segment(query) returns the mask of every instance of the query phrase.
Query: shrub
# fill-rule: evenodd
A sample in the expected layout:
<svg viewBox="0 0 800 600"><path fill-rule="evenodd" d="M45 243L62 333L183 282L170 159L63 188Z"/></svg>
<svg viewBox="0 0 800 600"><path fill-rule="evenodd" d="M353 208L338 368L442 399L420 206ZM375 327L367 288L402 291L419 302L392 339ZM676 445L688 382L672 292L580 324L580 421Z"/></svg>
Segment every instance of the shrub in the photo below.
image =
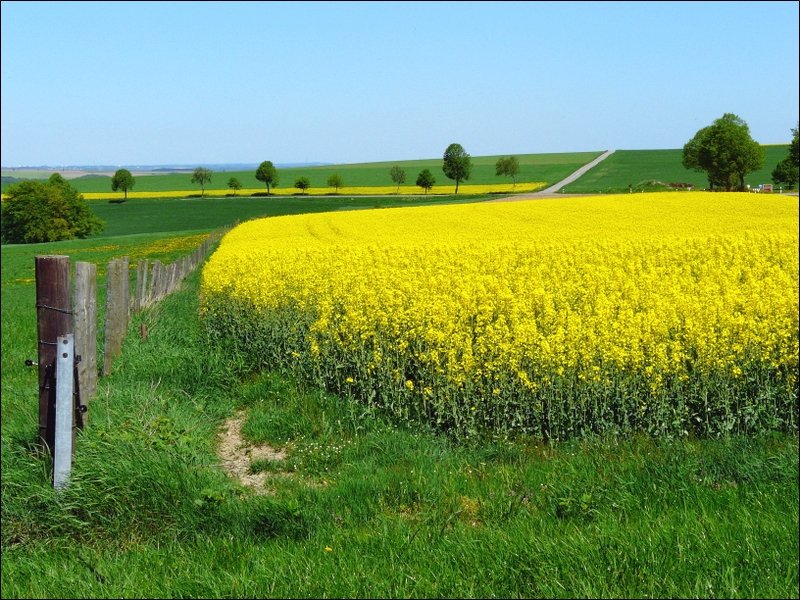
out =
<svg viewBox="0 0 800 600"><path fill-rule="evenodd" d="M7 198L0 208L0 230L3 243L34 243L58 241L76 238L84 238L103 229L103 222L91 211L83 197L58 174L54 174L47 182L25 181L9 186L6 191Z"/></svg>

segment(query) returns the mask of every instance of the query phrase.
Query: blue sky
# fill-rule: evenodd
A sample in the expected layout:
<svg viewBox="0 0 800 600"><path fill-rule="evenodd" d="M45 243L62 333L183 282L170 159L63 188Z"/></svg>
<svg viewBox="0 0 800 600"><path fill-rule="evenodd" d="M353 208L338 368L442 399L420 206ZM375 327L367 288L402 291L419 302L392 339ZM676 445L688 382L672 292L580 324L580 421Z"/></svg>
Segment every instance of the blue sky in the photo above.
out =
<svg viewBox="0 0 800 600"><path fill-rule="evenodd" d="M755 140L765 144L788 142L798 121L798 2L240 2L2 2L1 147L2 166L100 164L199 164L272 161L278 164L313 161L343 163L440 157L449 143L459 142L472 156L619 149L680 148L700 129L729 111L745 119Z"/></svg>

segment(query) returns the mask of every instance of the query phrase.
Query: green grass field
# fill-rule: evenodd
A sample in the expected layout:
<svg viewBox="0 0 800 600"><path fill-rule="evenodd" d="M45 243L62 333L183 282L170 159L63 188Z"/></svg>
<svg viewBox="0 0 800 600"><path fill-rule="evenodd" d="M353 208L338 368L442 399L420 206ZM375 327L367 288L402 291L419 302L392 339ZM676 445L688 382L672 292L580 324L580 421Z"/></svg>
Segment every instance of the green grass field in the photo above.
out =
<svg viewBox="0 0 800 600"><path fill-rule="evenodd" d="M144 233L214 229L252 218L301 213L408 206L431 205L445 203L464 203L484 200L489 196L481 195L468 195L427 197L423 195L398 197L324 197L320 198L278 197L174 198L131 199L125 202L102 200L87 201L92 211L106 223L104 230L94 237L103 237Z"/></svg>
<svg viewBox="0 0 800 600"><path fill-rule="evenodd" d="M97 395L91 402L87 429L77 436L73 477L69 488L56 494L49 482L49 461L37 449L37 375L23 360L36 357L34 256L60 253L99 263L98 300L102 307L106 261L123 255L169 261L187 252L180 240L250 216L250 203L158 200L103 205L110 234L87 240L2 247L2 436L2 547L0 577L3 598L122 597L423 597L798 597L798 437L782 434L698 440L611 439L591 438L547 445L528 438L457 443L419 427L404 427L349 400L309 388L280 372L257 372L208 344L198 316L199 274L190 275L181 291L134 317L113 374L100 380ZM239 410L245 415L242 433L249 444L269 444L286 452L284 460L251 460L250 473L265 473L267 494L256 494L222 472L216 451L218 431ZM267 199L271 209L291 211L321 200ZM146 340L137 335L143 322L150 333ZM191 208L176 214L176 201Z"/></svg>
<svg viewBox="0 0 800 600"><path fill-rule="evenodd" d="M278 168L280 188L291 188L297 178L304 176L309 178L312 187L327 187L327 177L335 173L341 174L346 186L394 186L388 172L395 163L405 169L407 178L404 187L415 187L416 177L422 169L427 168L434 174L438 185L450 182L441 170L442 162L441 158L420 160L287 168ZM600 154L599 152L590 152L518 155L520 169L517 181L540 181L555 182L565 177ZM137 177L133 191L160 191L200 189L198 185L191 182L192 173L141 176ZM511 183L511 179L495 176L495 164L499 156L472 157L473 169L469 184ZM206 185L206 189L225 189L230 177L237 177L245 188L265 188L264 184L256 180L254 171L234 172L217 172L213 174L211 183ZM110 178L90 176L70 180L71 185L81 192L107 192L111 190Z"/></svg>
<svg viewBox="0 0 800 600"><path fill-rule="evenodd" d="M619 150L574 182L561 190L566 193L614 193L627 192L630 184L635 190L644 188L648 190L655 188L647 183L654 180L666 183L692 183L698 190L708 186L708 181L705 173L685 169L682 165L682 149L670 149L668 150ZM771 173L777 164L788 155L788 145L764 146L765 156L763 168L746 176L745 181L754 187L760 184L772 182Z"/></svg>
<svg viewBox="0 0 800 600"><path fill-rule="evenodd" d="M689 183L702 190L707 184L706 174L685 169L681 163L682 149L660 150L618 150L613 155L562 191L568 193L612 193L627 192L630 184L637 191L644 189L648 191L659 189L653 182L673 183ZM424 168L430 169L439 184L446 184L450 182L441 171L441 159L349 164L279 169L279 189L291 188L297 178L304 176L310 179L312 187L327 187L327 178L334 173L341 175L346 186L393 186L389 171L395 163L406 170L407 179L402 188L415 188L416 175ZM599 155L600 151L592 152L517 155L521 165L518 181L544 181L551 184L562 179ZM191 183L191 173L138 176L132 192L152 192L180 190L200 190L199 185ZM788 154L788 145L765 146L764 168L745 177L752 187L762 183L771 183L771 171ZM509 179L495 176L495 164L499 156L472 157L473 172L468 184L510 183ZM237 177L245 189L259 189L265 186L255 178L254 171L215 172L207 189L226 189L229 177ZM90 193L111 192L110 177L92 175L69 180L78 191Z"/></svg>

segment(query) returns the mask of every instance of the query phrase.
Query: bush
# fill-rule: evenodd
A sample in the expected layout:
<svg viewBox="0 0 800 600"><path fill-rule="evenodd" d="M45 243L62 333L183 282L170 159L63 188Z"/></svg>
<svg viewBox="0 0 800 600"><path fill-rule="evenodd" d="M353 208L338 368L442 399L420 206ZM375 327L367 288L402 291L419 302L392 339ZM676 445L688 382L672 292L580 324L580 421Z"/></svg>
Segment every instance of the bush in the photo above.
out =
<svg viewBox="0 0 800 600"><path fill-rule="evenodd" d="M3 243L34 243L58 241L76 238L84 238L103 229L103 223L89 208L83 197L58 174L54 174L47 182L25 181L9 186L5 192L7 197L0 207L0 235Z"/></svg>

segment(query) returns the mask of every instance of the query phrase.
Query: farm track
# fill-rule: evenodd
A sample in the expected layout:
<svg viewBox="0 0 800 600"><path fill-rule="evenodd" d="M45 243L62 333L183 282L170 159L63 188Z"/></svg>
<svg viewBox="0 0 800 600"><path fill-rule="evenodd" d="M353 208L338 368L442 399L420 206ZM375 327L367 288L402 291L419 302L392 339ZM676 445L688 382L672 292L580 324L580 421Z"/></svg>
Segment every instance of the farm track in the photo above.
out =
<svg viewBox="0 0 800 600"><path fill-rule="evenodd" d="M592 161L581 167L565 178L541 191L518 194L514 194L500 198L486 201L489 202L506 202L530 199L553 198L562 198L595 195L597 194L566 194L558 193L558 190L573 182L615 152L615 150L608 150L596 158ZM314 198L341 198L346 197L346 195L314 195ZM394 194L388 195L372 195L369 197L378 198L397 198L398 196ZM437 195L431 195L432 198Z"/></svg>
<svg viewBox="0 0 800 600"><path fill-rule="evenodd" d="M531 199L554 198L560 198L593 195L591 194L563 194L557 192L559 190L578 179L588 171L607 158L616 151L614 150L608 150L598 157L580 168L562 180L541 191L514 195L496 199L488 202L505 202Z"/></svg>

